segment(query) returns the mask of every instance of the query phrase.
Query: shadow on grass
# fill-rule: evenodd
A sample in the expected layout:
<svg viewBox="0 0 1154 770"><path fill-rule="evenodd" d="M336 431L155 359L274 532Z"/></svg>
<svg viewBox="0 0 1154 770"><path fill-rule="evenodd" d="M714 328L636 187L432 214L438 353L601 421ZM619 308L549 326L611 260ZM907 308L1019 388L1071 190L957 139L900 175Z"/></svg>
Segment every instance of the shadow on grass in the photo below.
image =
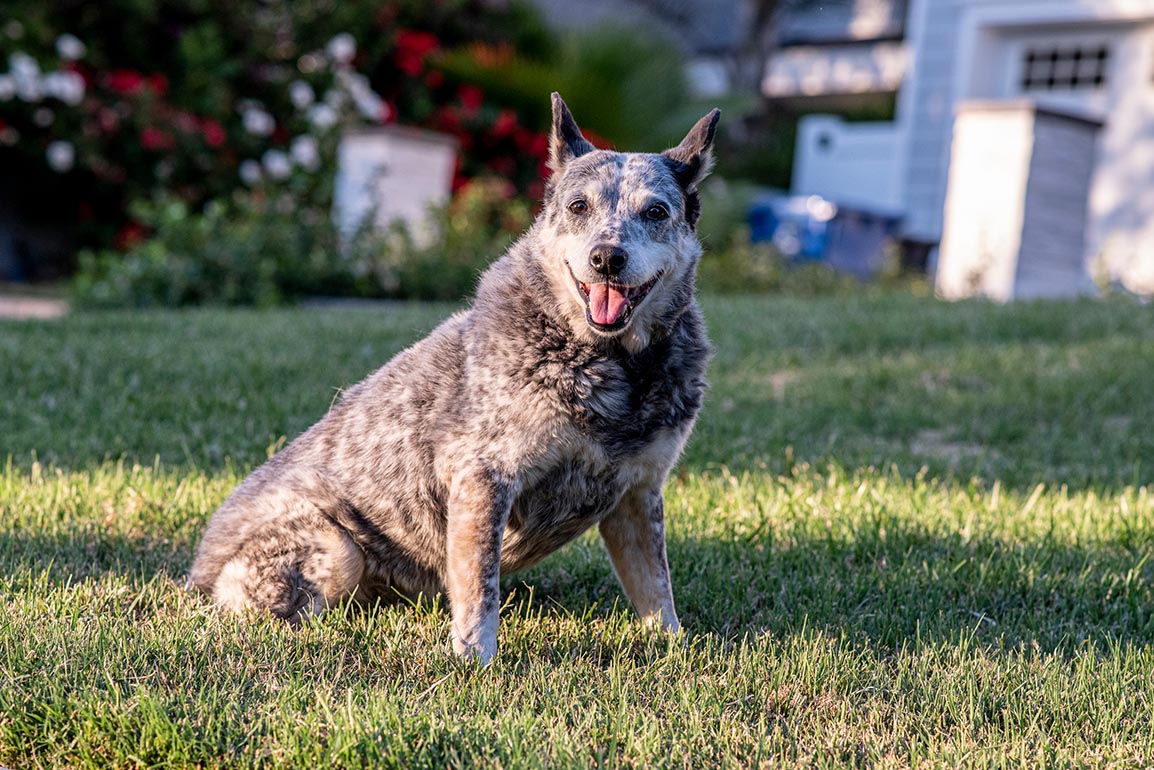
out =
<svg viewBox="0 0 1154 770"><path fill-rule="evenodd" d="M910 530L858 533L854 540L802 540L788 545L712 539L670 541L669 551L679 612L688 630L730 641L757 634L786 635L805 626L885 649L915 640L955 640L968 635L995 646L1036 646L1045 651L1073 648L1087 641L1100 646L1115 638L1139 644L1154 644L1154 569L1147 544L1127 539L1076 546L1040 541L1008 543L995 539L946 537ZM104 535L82 541L3 532L0 542L4 574L43 574L55 584L73 584L114 574L145 581L164 573L181 585L196 543L159 538ZM514 592L514 611L569 618L596 617L629 608L603 555L570 548L551 558L545 565L503 578L504 593Z"/></svg>
<svg viewBox="0 0 1154 770"><path fill-rule="evenodd" d="M194 540L184 537L103 532L85 527L66 534L56 535L19 531L0 531L0 573L7 579L22 573L30 579L44 579L59 585L101 580L110 575L149 580L159 574L167 575L182 585L196 545Z"/></svg>
<svg viewBox="0 0 1154 770"><path fill-rule="evenodd" d="M999 647L1035 646L1045 651L1074 649L1086 642L1100 646L1119 639L1139 644L1154 644L1154 572L1147 538L1140 537L1075 546L1042 540L1012 543L986 537L943 536L915 529L893 530L860 531L851 540L813 538L787 543L684 539L670 540L669 555L679 615L690 633L711 635L727 642L758 634L786 635L806 627L888 650L917 639L951 641L969 637ZM532 571L505 579L503 587L519 589L530 610L571 615L606 614L628 606L603 556L575 560L564 552Z"/></svg>
<svg viewBox="0 0 1154 770"><path fill-rule="evenodd" d="M915 639L954 640L970 635L993 646L1036 646L1045 651L1073 649L1085 642L1101 646L1115 639L1154 645L1154 570L1152 522L1140 518L1114 528L1122 533L1101 537L1045 534L1003 538L979 531L971 536L942 527L932 529L896 514L879 520L858 519L832 531L803 522L786 531L784 521L746 533L693 538L672 534L668 548L679 615L691 633L708 634L727 642L758 634L785 635L806 627L888 650ZM119 532L90 520L51 532L0 530L0 584L20 593L46 581L59 587L121 575L131 583L148 582L159 574L182 586L202 530L203 521L197 516L148 531L144 524ZM587 535L534 568L502 578L503 593L516 592L513 612L540 613L548 617L603 617L628 607L599 542Z"/></svg>

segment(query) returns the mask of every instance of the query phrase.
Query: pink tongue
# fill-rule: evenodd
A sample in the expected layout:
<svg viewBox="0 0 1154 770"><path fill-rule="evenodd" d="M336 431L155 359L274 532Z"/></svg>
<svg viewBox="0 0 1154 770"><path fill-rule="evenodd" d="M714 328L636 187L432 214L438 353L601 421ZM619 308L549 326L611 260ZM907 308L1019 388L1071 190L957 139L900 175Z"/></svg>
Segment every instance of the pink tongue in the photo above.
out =
<svg viewBox="0 0 1154 770"><path fill-rule="evenodd" d="M607 283L589 284L589 309L592 320L598 324L611 325L617 322L623 313L627 303L626 296L617 288Z"/></svg>

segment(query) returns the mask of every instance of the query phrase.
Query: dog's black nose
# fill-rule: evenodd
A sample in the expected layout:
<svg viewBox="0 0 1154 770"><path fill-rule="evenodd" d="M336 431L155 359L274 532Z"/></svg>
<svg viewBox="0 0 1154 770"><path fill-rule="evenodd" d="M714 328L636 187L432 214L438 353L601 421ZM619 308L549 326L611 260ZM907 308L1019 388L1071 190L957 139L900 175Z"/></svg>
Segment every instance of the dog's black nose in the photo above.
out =
<svg viewBox="0 0 1154 770"><path fill-rule="evenodd" d="M590 264L595 271L602 275L609 275L618 273L626 266L628 259L628 253L622 248L605 244L594 246L590 255Z"/></svg>

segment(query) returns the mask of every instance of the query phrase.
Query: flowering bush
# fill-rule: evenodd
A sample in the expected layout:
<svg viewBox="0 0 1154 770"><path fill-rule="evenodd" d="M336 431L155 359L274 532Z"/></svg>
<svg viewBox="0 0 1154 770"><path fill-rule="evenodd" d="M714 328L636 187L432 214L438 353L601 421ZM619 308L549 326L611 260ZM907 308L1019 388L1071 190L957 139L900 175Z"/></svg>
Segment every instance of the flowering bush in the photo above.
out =
<svg viewBox="0 0 1154 770"><path fill-rule="evenodd" d="M558 45L525 1L399 0L264 3L242 14L227 0L105 0L77 5L69 0L9 0L13 21L0 22L0 167L20 169L20 191L29 177L59 181L42 204L62 225L76 224L87 251L75 283L80 300L96 304L263 303L310 293L384 294L409 297L459 297L471 288L477 272L526 226L546 176L548 92L560 87L577 109L595 145L653 146L674 137L700 113L672 110L685 96L677 55L655 43L601 33ZM422 248L402 233L341 245L330 220L336 149L341 130L351 124L395 121L452 135L460 150L453 188L459 198L440 216L441 238Z"/></svg>
<svg viewBox="0 0 1154 770"><path fill-rule="evenodd" d="M83 251L73 285L73 295L78 304L89 307L172 307L192 305L275 305L306 295L376 295L379 287L362 266L370 263L378 250L370 239L341 244L331 223L310 210L298 211L291 197L270 198L242 193L228 204L213 200L201 212L192 212L184 202L170 200L133 206L132 216L156 234L152 237L135 240L124 253Z"/></svg>
<svg viewBox="0 0 1154 770"><path fill-rule="evenodd" d="M438 237L431 243L417 244L404 229L397 229L381 248L362 250L372 256L371 268L382 290L390 296L423 299L458 300L473 292L478 277L488 264L505 251L515 237L528 228L533 218L532 206L525 198L517 196L515 186L506 178L482 177L466 182L452 202L436 214Z"/></svg>
<svg viewBox="0 0 1154 770"><path fill-rule="evenodd" d="M195 214L178 201L136 205L132 214L157 234L135 243L123 254L108 251L84 253L73 285L76 302L88 307L152 307L214 304L272 305L309 295L382 296L405 298L458 300L472 292L478 275L532 221L531 207L508 180L491 178L470 181L451 204L435 213L438 236L430 242L418 243L401 226L384 235L366 231L342 240L328 218L311 209L298 210L291 195L238 194L229 206L217 201Z"/></svg>
<svg viewBox="0 0 1154 770"><path fill-rule="evenodd" d="M351 120L372 123L394 120L455 135L464 154L454 188L480 173L501 173L524 192L537 180L545 150L544 136L516 113L491 103L478 88L440 70L436 61L444 52L477 43L544 48L545 33L533 16L515 2L501 11L471 0L352 2L324 8L311 3L274 4L244 14L223 0L111 0L79 6L59 0L13 0L5 5L10 21L0 20L0 166L59 181L41 205L65 225L76 225L83 244L124 249L150 233L146 223L132 217L134 201L181 200L195 213L211 200L227 200L238 187L272 187L291 190L300 205L326 210L330 203L336 133Z"/></svg>

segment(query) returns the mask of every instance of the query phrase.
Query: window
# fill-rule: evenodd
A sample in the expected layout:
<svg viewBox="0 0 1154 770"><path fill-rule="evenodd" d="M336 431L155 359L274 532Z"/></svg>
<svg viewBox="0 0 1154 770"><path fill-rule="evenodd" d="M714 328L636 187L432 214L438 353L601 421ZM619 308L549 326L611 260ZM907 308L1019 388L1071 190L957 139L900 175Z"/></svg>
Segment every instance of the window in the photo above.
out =
<svg viewBox="0 0 1154 770"><path fill-rule="evenodd" d="M1098 88L1104 85L1109 57L1109 48L1105 45L1062 47L1057 46L1028 48L1024 54L1020 85L1023 91L1048 91L1068 89Z"/></svg>

